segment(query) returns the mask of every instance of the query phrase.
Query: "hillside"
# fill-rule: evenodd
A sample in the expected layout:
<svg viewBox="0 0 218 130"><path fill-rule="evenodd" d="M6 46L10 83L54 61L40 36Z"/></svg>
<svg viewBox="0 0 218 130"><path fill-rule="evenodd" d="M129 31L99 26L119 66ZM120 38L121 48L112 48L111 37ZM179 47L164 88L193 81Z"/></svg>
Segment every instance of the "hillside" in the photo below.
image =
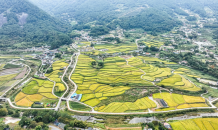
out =
<svg viewBox="0 0 218 130"><path fill-rule="evenodd" d="M63 23L60 21L52 17L45 12L26 0L1 0L0 3L0 37L0 45L3 49L6 48L23 48L40 45L42 45L46 43L53 46L51 47L53 48L57 47L61 44L67 44L71 43L71 42L70 38L66 35L63 33L69 32L71 28L68 24ZM65 42L61 41L65 40Z"/></svg>
<svg viewBox="0 0 218 130"><path fill-rule="evenodd" d="M154 34L157 32L163 32L171 30L174 27L181 25L176 16L177 14L187 16L189 15L182 9L187 9L194 12L198 14L202 17L206 17L208 15L204 9L205 6L207 6L207 2L204 0L187 0L181 1L177 0L171 1L173 0L146 0L148 1L140 0L103 0L99 1L93 0L72 0L74 1L68 0L43 0L45 1L37 0L29 0L35 4L42 9L55 16L61 19L74 24L77 23L83 26L88 23L93 22L97 25L107 25L107 27L111 29L115 29L119 24L122 28L126 29L141 28ZM76 26L75 29L84 28ZM152 21L149 20L152 19Z"/></svg>

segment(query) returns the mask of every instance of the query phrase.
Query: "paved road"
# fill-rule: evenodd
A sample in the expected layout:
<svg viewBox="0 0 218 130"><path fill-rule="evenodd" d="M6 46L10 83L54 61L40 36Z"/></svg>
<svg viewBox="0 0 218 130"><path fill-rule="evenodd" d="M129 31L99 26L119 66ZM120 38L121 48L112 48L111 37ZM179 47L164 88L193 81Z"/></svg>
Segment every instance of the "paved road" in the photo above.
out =
<svg viewBox="0 0 218 130"><path fill-rule="evenodd" d="M166 111L162 111L156 112L158 111L152 112L154 111L149 110L149 112L142 112L126 113L113 113L99 112L92 110L91 112L87 112L75 110L72 110L69 105L69 101L68 99L67 104L68 110L74 112L81 113L94 114L98 114L113 115L128 115L141 114L156 113L166 113L170 112L181 111L193 109L212 109L216 108L216 107L212 105L212 107L206 107L190 108L181 109ZM73 91L76 92L77 86L76 83L75 83L70 79L70 80L76 87L76 89ZM159 87L159 86L156 87L158 87L161 89L167 90L167 89ZM156 86L155 84L153 81L152 83ZM127 61L127 65L128 65L128 61L126 60ZM142 69L141 71L143 71L145 73ZM85 105L86 104L82 103L83 104Z"/></svg>
<svg viewBox="0 0 218 130"><path fill-rule="evenodd" d="M216 107L212 105L212 107L206 107L190 108L181 109L166 111L160 111L158 112L154 111L156 112L151 111L147 112L142 112L126 113L112 113L98 112L94 111L93 107L89 106L86 104L79 102L80 103L85 105L93 109L91 110L93 111L87 112L75 110L72 110L69 105L69 101L73 101L70 98L66 99L62 97L59 98L61 102L61 98L62 99L67 101L67 106L69 111L71 111L79 113L96 114L114 115L131 115L140 114L157 113L166 113L170 112L181 111L193 109L215 109ZM13 108L20 109L38 109L38 110L42 109L46 110L47 109L54 110L58 110L60 104L55 108L25 108L14 106L10 99L8 98L0 98L1 99L7 99L9 103ZM70 78L76 67L78 60L78 58L80 54L80 53L81 52L77 53L76 61L74 65L73 69L69 77L67 78L74 84L75 88L73 92L74 93L75 93L78 87L71 79L72 78ZM65 75L67 70L70 65L69 65L65 71L64 74ZM68 88L69 89L68 85L66 83L66 85ZM71 62L72 64L72 59ZM127 63L128 65L128 62Z"/></svg>
<svg viewBox="0 0 218 130"><path fill-rule="evenodd" d="M75 93L76 92L78 87L76 83L75 82L71 80L71 76L74 71L75 71L78 60L80 53L81 52L77 53L76 52L76 57L77 55L76 59L73 69L71 72L71 73L68 78L71 83L74 84L74 88L75 86L73 93L72 91L67 100L67 106L69 110L74 111L70 108L69 103L69 101L77 102L91 108L93 112L94 110L94 108L88 105L78 101L72 100L71 99L71 95ZM66 85L68 86L67 83Z"/></svg>
<svg viewBox="0 0 218 130"><path fill-rule="evenodd" d="M71 66L73 61L73 56L75 55L72 55L70 64L68 66L65 70L64 73L61 78L62 82L64 83L67 88L67 89L62 96L62 97L59 98L59 101L57 105L55 110L57 111L59 109L61 102L61 101L64 97L67 92L68 92L69 88L68 84L63 80L65 79L63 79L70 66ZM70 75L71 77L71 74Z"/></svg>

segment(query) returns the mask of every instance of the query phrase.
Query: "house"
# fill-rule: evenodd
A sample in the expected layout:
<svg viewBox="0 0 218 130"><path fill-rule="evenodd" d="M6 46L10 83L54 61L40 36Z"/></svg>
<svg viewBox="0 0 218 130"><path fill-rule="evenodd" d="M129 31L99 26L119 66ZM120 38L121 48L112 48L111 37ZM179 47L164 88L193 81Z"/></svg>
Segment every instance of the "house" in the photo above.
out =
<svg viewBox="0 0 218 130"><path fill-rule="evenodd" d="M170 124L166 123L164 123L164 127L168 129L169 130L173 129L172 128Z"/></svg>
<svg viewBox="0 0 218 130"><path fill-rule="evenodd" d="M181 64L187 64L189 62L185 61L182 61Z"/></svg>
<svg viewBox="0 0 218 130"><path fill-rule="evenodd" d="M147 53L144 55L150 56L151 54L152 53Z"/></svg>

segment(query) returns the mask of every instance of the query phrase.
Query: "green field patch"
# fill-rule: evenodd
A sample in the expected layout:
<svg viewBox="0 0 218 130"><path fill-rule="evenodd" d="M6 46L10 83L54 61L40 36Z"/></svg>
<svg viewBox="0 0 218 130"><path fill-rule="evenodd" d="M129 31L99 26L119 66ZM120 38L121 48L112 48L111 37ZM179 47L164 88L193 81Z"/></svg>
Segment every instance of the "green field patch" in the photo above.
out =
<svg viewBox="0 0 218 130"><path fill-rule="evenodd" d="M91 108L79 103L75 102L69 102L70 106L71 109L81 111L90 111L91 109Z"/></svg>
<svg viewBox="0 0 218 130"><path fill-rule="evenodd" d="M22 91L23 92L26 94L31 94L29 95L33 94L37 94L38 93L38 89L34 89L39 85L35 84L31 84L33 85L28 85L23 88Z"/></svg>

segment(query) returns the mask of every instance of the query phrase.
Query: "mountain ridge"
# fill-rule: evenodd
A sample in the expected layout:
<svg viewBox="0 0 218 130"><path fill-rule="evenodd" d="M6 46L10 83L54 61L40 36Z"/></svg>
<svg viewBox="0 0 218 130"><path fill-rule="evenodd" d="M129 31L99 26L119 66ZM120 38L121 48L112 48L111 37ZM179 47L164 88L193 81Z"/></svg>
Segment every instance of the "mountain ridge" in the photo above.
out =
<svg viewBox="0 0 218 130"><path fill-rule="evenodd" d="M56 43L52 43L54 42L54 37L60 37L58 36L63 35L71 30L71 26L58 20L54 18L28 1L26 0L13 0L9 1L5 0L1 0L3 1L0 1L0 14L1 12L0 23L1 26L0 31L1 37L0 44L3 48L12 46L12 48L15 47L13 48L19 47L19 43L23 42L27 42L28 44L36 44L40 43L44 44L47 43L53 46L53 47L58 46ZM6 39L10 39L8 40L6 42ZM16 46L13 45L15 44Z"/></svg>

